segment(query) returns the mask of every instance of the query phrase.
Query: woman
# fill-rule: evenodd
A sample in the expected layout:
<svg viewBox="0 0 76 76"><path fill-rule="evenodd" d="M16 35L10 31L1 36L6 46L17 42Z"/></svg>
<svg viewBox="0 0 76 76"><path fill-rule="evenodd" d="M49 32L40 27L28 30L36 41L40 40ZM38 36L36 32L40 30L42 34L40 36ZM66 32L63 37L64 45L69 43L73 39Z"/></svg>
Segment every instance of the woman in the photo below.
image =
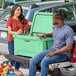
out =
<svg viewBox="0 0 76 76"><path fill-rule="evenodd" d="M27 19L24 18L22 9L20 5L17 4L13 6L11 13L11 15L7 22L8 34L8 47L9 53L10 55L14 55L14 42L13 35L17 34L21 35L25 33L24 29L24 25L25 27L27 23L27 25L31 25L31 21L30 23ZM18 70L19 68L19 62L16 62L11 60L11 64L12 66L15 62L15 69Z"/></svg>

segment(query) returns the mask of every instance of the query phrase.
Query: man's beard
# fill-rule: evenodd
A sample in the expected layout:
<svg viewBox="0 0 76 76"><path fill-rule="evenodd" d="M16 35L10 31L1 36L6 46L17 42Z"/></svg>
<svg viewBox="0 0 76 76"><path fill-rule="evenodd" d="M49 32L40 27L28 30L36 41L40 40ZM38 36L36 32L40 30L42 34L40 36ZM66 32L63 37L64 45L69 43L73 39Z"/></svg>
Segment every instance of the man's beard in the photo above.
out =
<svg viewBox="0 0 76 76"><path fill-rule="evenodd" d="M58 23L54 22L53 25L58 25Z"/></svg>

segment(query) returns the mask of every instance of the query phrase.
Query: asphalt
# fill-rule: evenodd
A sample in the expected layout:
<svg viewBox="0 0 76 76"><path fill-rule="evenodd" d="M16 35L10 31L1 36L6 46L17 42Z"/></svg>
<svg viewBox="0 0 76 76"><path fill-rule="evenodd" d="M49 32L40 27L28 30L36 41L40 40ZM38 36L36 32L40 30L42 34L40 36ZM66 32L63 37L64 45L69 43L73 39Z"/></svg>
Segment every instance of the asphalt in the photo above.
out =
<svg viewBox="0 0 76 76"><path fill-rule="evenodd" d="M25 76L29 76L29 70L28 69L20 68L20 70L24 75ZM40 76L40 72L37 72L36 76Z"/></svg>

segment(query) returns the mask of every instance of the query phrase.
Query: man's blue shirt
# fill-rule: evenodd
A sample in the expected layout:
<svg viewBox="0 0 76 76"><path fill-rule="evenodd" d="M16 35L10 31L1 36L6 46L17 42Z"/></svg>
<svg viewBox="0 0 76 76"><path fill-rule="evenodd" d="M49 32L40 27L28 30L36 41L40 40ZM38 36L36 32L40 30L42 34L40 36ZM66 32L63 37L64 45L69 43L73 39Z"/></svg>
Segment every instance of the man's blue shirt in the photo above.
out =
<svg viewBox="0 0 76 76"><path fill-rule="evenodd" d="M74 33L72 29L69 25L64 25L64 26L60 28L56 25L52 25L54 26L53 29L53 37L54 41L52 47L53 48L57 50L63 48L65 46L67 45L65 44L73 43L74 39ZM64 53L68 56L69 56L69 53L67 52Z"/></svg>

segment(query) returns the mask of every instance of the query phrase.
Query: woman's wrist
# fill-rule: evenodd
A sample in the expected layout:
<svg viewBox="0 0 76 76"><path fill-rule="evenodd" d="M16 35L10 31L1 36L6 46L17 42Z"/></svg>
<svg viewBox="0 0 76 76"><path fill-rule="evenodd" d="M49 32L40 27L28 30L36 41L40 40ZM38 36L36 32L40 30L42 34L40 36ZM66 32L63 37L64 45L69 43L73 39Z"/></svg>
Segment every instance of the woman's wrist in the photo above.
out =
<svg viewBox="0 0 76 76"><path fill-rule="evenodd" d="M17 32L14 32L14 34L17 34Z"/></svg>

